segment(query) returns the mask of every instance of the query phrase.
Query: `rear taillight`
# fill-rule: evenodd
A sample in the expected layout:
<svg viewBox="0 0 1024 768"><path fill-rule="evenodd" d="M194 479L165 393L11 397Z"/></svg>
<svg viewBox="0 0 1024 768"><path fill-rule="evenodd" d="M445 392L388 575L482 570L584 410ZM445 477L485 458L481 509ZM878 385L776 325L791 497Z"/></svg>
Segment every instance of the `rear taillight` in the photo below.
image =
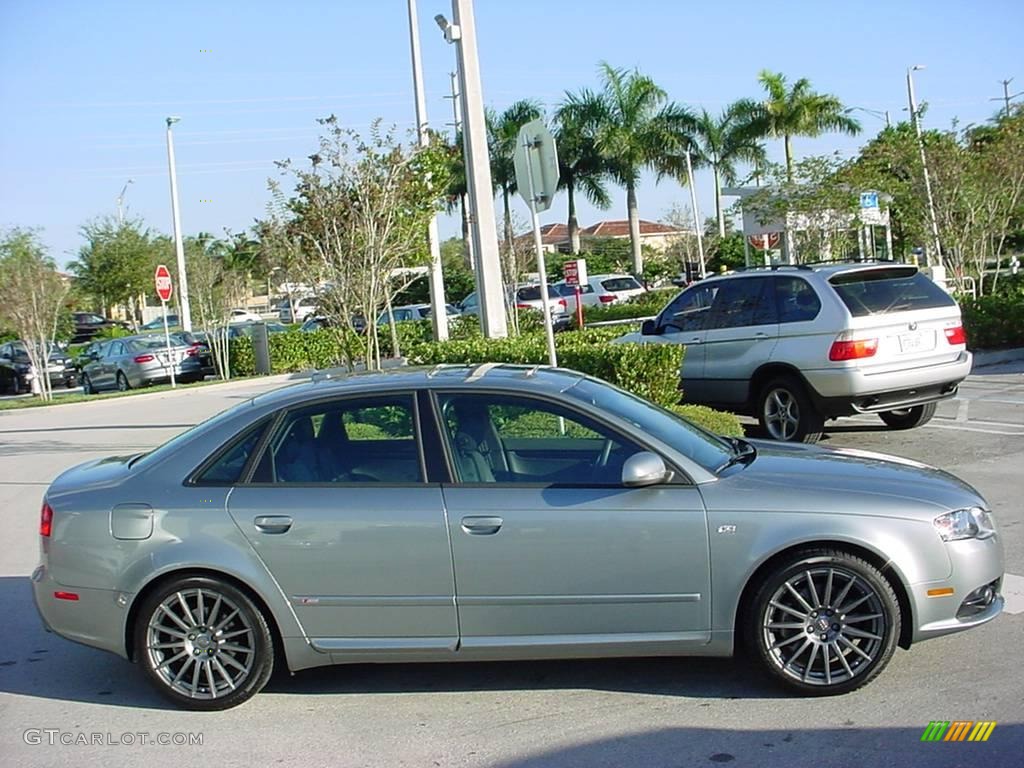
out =
<svg viewBox="0 0 1024 768"><path fill-rule="evenodd" d="M526 309L534 309L534 307L533 306L528 304L518 303L516 306L516 308L521 310Z"/></svg>
<svg viewBox="0 0 1024 768"><path fill-rule="evenodd" d="M564 309L566 309L568 305L567 306L567 301L563 298L562 298L558 300L558 304Z"/></svg>
<svg viewBox="0 0 1024 768"><path fill-rule="evenodd" d="M43 537L50 537L52 532L53 510L45 500L41 508L39 534Z"/></svg>
<svg viewBox="0 0 1024 768"><path fill-rule="evenodd" d="M829 361L837 361L854 360L872 357L876 354L878 347L878 339L849 340L841 337L833 342L829 354Z"/></svg>
<svg viewBox="0 0 1024 768"><path fill-rule="evenodd" d="M944 329L944 332L949 344L954 345L964 345L967 343L967 339L965 331L962 325Z"/></svg>
<svg viewBox="0 0 1024 768"><path fill-rule="evenodd" d="M76 593L65 591L55 591L53 596L57 599L72 601L78 601L80 596Z"/></svg>
<svg viewBox="0 0 1024 768"><path fill-rule="evenodd" d="M606 304L611 303L617 300L616 296L612 294L605 294L599 296L599 302Z"/></svg>
<svg viewBox="0 0 1024 768"><path fill-rule="evenodd" d="M153 361L156 358L151 354L142 354L134 357L134 363L144 363Z"/></svg>
<svg viewBox="0 0 1024 768"><path fill-rule="evenodd" d="M199 354L199 350L194 346L186 351L186 356L190 357L194 357Z"/></svg>

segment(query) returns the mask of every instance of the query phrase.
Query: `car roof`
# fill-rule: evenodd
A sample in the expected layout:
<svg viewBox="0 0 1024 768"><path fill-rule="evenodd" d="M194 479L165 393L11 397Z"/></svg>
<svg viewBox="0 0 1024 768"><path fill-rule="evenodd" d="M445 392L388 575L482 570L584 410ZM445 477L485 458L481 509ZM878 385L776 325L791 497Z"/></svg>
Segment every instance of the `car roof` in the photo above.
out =
<svg viewBox="0 0 1024 768"><path fill-rule="evenodd" d="M445 364L428 367L402 367L383 371L350 373L341 368L315 372L310 380L259 395L252 400L255 405L274 409L317 399L350 394L416 389L500 389L512 392L522 392L524 382L530 382L532 391L554 393L567 391L584 377L579 372L542 365L533 366L498 363L487 363L474 365Z"/></svg>
<svg viewBox="0 0 1024 768"><path fill-rule="evenodd" d="M728 272L722 275L708 275L707 279L726 277L733 278L755 276L762 276L766 274L815 274L827 279L838 274L846 274L855 272L894 268L900 268L918 271L915 265L892 261L876 261L848 262L828 262L796 265L784 264L768 266L757 266Z"/></svg>

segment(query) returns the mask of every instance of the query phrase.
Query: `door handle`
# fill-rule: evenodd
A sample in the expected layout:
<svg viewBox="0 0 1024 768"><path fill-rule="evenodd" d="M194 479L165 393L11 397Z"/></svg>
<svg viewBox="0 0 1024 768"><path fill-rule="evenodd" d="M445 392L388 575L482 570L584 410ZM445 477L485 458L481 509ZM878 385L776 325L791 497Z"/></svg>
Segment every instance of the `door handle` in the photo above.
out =
<svg viewBox="0 0 1024 768"><path fill-rule="evenodd" d="M762 339L767 338L769 338L769 334L767 333L762 332L758 332L754 334L754 338Z"/></svg>
<svg viewBox="0 0 1024 768"><path fill-rule="evenodd" d="M500 529L503 523L502 517L486 516L467 516L462 518L461 525L464 532L471 535L491 535L497 533Z"/></svg>
<svg viewBox="0 0 1024 768"><path fill-rule="evenodd" d="M254 519L254 526L259 532L269 534L279 534L287 532L290 528L293 521L291 517L287 516L259 516Z"/></svg>
<svg viewBox="0 0 1024 768"><path fill-rule="evenodd" d="M687 342L683 342L686 344L698 344L702 343L702 338L700 337L694 337Z"/></svg>

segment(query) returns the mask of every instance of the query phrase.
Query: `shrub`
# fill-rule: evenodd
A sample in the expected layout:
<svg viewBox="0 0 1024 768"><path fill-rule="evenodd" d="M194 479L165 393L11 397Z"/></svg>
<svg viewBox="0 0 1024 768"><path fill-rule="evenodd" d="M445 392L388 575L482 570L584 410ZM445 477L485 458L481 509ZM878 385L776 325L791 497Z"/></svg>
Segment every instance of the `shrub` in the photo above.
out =
<svg viewBox="0 0 1024 768"><path fill-rule="evenodd" d="M964 325L970 349L1000 349L1024 346L1024 294L1014 293L1000 293L973 299L964 299L961 306Z"/></svg>
<svg viewBox="0 0 1024 768"><path fill-rule="evenodd" d="M670 406L669 410L715 434L726 436L740 437L744 435L743 427L735 414L717 411L705 406L684 404Z"/></svg>
<svg viewBox="0 0 1024 768"><path fill-rule="evenodd" d="M346 351L349 359L357 359L362 355L364 340L347 329L328 328L310 332L290 330L270 335L268 340L272 373L287 373L313 369L324 369L344 365L346 361ZM245 336L230 340L230 359L232 376L246 376L255 374L255 357L251 339Z"/></svg>
<svg viewBox="0 0 1024 768"><path fill-rule="evenodd" d="M634 297L624 302L616 302L608 305L592 306L584 305L584 325L597 322L649 317L656 315L680 292L678 288L653 290ZM572 321L575 327L575 316Z"/></svg>

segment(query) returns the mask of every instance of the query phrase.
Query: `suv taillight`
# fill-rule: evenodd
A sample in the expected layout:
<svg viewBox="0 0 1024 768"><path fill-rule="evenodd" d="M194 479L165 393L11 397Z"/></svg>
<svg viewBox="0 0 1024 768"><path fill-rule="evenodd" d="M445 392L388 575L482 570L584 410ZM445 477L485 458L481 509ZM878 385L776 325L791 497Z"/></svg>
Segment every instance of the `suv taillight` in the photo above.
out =
<svg viewBox="0 0 1024 768"><path fill-rule="evenodd" d="M599 296L599 301L605 304L614 302L617 300L617 296L613 294L604 294Z"/></svg>
<svg viewBox="0 0 1024 768"><path fill-rule="evenodd" d="M944 329L945 335L949 344L954 345L963 345L967 343L967 339L965 331L962 325Z"/></svg>
<svg viewBox="0 0 1024 768"><path fill-rule="evenodd" d="M52 532L53 510L45 500L42 505L40 516L40 523L39 532L41 537L50 537Z"/></svg>
<svg viewBox="0 0 1024 768"><path fill-rule="evenodd" d="M872 357L876 354L878 346L878 339L867 339L855 340L845 339L841 337L834 341L829 352L829 361L837 361L854 360Z"/></svg>

